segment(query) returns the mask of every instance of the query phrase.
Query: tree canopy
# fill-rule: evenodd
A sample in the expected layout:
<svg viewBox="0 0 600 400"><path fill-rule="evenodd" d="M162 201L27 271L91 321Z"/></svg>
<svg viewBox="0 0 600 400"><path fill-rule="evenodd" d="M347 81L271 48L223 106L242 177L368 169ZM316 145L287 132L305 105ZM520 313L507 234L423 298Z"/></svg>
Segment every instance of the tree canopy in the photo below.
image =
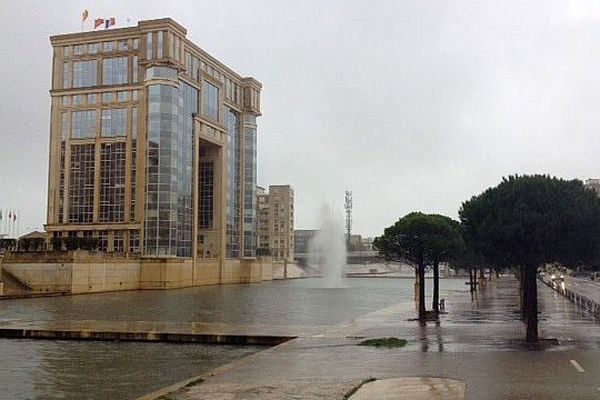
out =
<svg viewBox="0 0 600 400"><path fill-rule="evenodd" d="M504 179L497 187L491 188L463 203L458 215L464 228L465 239L474 253L481 256L486 264L496 267L515 267L520 269L523 288L523 314L527 323L527 342L538 341L537 322L538 318L536 273L538 268L548 263L556 262L574 267L581 263L597 266L600 253L600 200L594 192L583 186L582 182L575 180L569 181L543 175L513 176Z"/></svg>
<svg viewBox="0 0 600 400"><path fill-rule="evenodd" d="M419 318L425 321L424 284L425 265L434 265L434 291L433 302L434 308L437 312L439 294L438 290L439 286L437 267L440 262L448 260L459 252L462 245L462 238L458 222L454 221L447 217L433 214L429 215L419 212L413 212L400 219L393 225L385 229L382 236L375 238L373 245L385 259L390 260L408 262L416 267L419 279Z"/></svg>
<svg viewBox="0 0 600 400"><path fill-rule="evenodd" d="M570 265L575 265L580 262L591 264L597 263L600 252L600 200L595 193L576 180L569 181L542 175L512 176L505 178L497 187L488 189L463 204L459 212L460 219L465 229L465 238L486 261L494 266L509 267L529 264L538 265L554 262Z"/></svg>

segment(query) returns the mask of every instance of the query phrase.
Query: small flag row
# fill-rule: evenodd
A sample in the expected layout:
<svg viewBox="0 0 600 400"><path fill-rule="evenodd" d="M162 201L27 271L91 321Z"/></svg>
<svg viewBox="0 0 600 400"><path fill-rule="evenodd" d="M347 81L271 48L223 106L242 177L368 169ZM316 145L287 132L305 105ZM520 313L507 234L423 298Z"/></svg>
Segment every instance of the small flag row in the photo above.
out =
<svg viewBox="0 0 600 400"><path fill-rule="evenodd" d="M99 17L101 18L96 18L94 21L94 30L99 28L100 27L104 27L104 29L107 29L112 26L116 25L116 19L113 17L107 18L103 18ZM83 22L84 22L88 19L89 15L89 11L86 9L85 11L84 9L81 15L82 25L83 28Z"/></svg>
<svg viewBox="0 0 600 400"><path fill-rule="evenodd" d="M20 213L16 210L10 209L0 208L0 237L6 236L11 237L18 237L19 231L19 219Z"/></svg>

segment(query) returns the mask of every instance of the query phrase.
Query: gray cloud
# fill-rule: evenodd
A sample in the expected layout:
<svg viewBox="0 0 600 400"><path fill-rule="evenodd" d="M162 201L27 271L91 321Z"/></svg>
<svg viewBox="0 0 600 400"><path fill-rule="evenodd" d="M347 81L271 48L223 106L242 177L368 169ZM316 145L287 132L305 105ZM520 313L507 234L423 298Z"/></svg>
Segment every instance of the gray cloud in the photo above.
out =
<svg viewBox="0 0 600 400"><path fill-rule="evenodd" d="M237 1L180 1L167 4L156 1L103 1L97 9L90 8L91 17L115 15L119 21L171 16L187 28L189 38L240 73L257 77L263 84L263 115L259 129L259 185L290 183L296 189L297 228L315 228L321 202L327 202L341 209L346 188L355 191L354 232L375 235L397 218L415 209L455 216L462 201L513 173L550 173L569 178L584 178L600 175L597 134L600 102L600 6L597 0L565 1L370 1ZM22 208L22 227L41 226L45 220L51 52L48 35L79 30L79 14L84 6L79 1L53 2L8 1L0 3L2 26L6 33L0 40L7 58L2 67L4 94L0 99L2 168L0 180L0 207Z"/></svg>

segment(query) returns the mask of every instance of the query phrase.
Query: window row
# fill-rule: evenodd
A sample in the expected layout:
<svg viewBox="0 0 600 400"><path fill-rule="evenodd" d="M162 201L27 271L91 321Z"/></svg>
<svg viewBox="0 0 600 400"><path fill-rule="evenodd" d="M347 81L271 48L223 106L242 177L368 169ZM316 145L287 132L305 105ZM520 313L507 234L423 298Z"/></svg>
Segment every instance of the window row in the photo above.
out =
<svg viewBox="0 0 600 400"><path fill-rule="evenodd" d="M64 238L66 233L69 237L96 238L98 241L97 250L112 252L119 252L140 253L140 245L139 230L133 230L127 231L121 230L115 231L71 231L62 233ZM59 232L55 232L53 237L61 237Z"/></svg>
<svg viewBox="0 0 600 400"><path fill-rule="evenodd" d="M63 46L63 58L88 54L90 55L97 54L101 51L105 53L116 51L125 51L130 49L137 50L139 47L139 39L135 38L136 39L124 39L116 41L107 41L100 43L96 42L92 43L79 44L71 46Z"/></svg>
<svg viewBox="0 0 600 400"><path fill-rule="evenodd" d="M128 108L113 108L115 109L97 110L84 110L71 112L70 137L73 139L78 139L95 138L99 132L102 137L109 137L126 136L128 129ZM66 112L62 114L61 123L62 123L61 132L62 139L65 140L69 135L68 117ZM132 131L132 137L137 137L137 108L133 107L130 116Z"/></svg>
<svg viewBox="0 0 600 400"><path fill-rule="evenodd" d="M61 104L63 107L70 106L79 106L94 105L100 102L104 104L112 102L119 102L138 101L140 92L140 90L134 90L132 91L120 91L96 93L92 93L77 95L66 95L61 97Z"/></svg>
<svg viewBox="0 0 600 400"><path fill-rule="evenodd" d="M89 87L101 85L120 85L130 83L137 83L139 80L139 71L138 56L129 57L125 56L123 57L118 57L99 59L76 61L71 62L67 61L63 63L63 89ZM128 75L131 69L131 77Z"/></svg>
<svg viewBox="0 0 600 400"><path fill-rule="evenodd" d="M180 38L179 36L167 31L156 31L154 32L147 32L145 35L145 58L149 60L158 59L171 58L182 63L183 53L184 39Z"/></svg>
<svg viewBox="0 0 600 400"><path fill-rule="evenodd" d="M186 50L185 57L186 72L189 77L199 82L202 82L201 71L219 81L223 84L224 92L224 98L229 101L235 103L239 103L241 100L241 86L211 65L201 60Z"/></svg>

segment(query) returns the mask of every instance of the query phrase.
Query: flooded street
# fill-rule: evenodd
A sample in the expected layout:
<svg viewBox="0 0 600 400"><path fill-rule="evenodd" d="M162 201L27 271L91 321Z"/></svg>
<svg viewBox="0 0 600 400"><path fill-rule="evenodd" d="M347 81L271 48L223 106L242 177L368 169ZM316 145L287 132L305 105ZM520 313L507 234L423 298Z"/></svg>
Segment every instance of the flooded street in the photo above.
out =
<svg viewBox="0 0 600 400"><path fill-rule="evenodd" d="M0 301L0 321L26 320L31 321L70 320L197 322L218 322L230 324L311 325L333 325L398 303L412 301L413 279L361 279L344 279L343 288L331 289L317 287L318 280L310 279L270 282L261 284L212 286L165 291L135 291L59 297ZM13 399L129 399L202 373L266 347L192 344L38 340L0 339L0 398ZM441 280L442 290L465 290L464 280Z"/></svg>
<svg viewBox="0 0 600 400"><path fill-rule="evenodd" d="M265 347L245 346L154 343L81 341L61 341L0 339L0 353L2 357L0 364L0 399L130 399L202 373L238 358L263 349Z"/></svg>

